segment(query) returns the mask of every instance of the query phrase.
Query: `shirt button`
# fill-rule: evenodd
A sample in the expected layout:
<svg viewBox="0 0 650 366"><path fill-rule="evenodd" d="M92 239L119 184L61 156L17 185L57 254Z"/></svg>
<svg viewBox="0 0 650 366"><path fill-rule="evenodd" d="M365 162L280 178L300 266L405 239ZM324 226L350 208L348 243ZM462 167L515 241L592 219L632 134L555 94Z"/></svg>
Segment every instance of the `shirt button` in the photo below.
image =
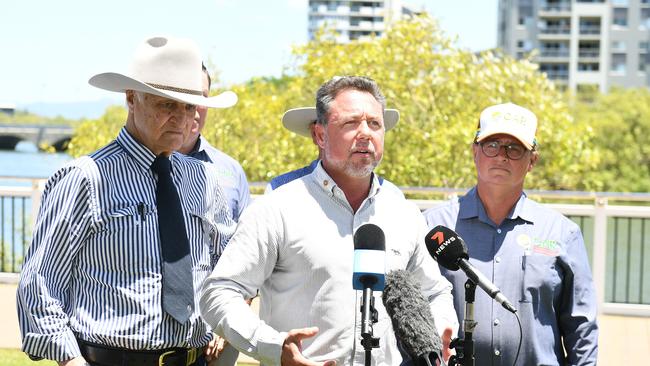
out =
<svg viewBox="0 0 650 366"><path fill-rule="evenodd" d="M497 230L498 235L499 233L500 235L502 231L499 227Z"/></svg>
<svg viewBox="0 0 650 366"><path fill-rule="evenodd" d="M329 180L324 180L323 183L324 186L327 186L329 182L327 181Z"/></svg>
<svg viewBox="0 0 650 366"><path fill-rule="evenodd" d="M495 256L495 261L496 263L500 263L501 259L498 255L496 258Z"/></svg>
<svg viewBox="0 0 650 366"><path fill-rule="evenodd" d="M497 349L495 349L494 352L495 356L500 356L500 351Z"/></svg>
<svg viewBox="0 0 650 366"><path fill-rule="evenodd" d="M493 323L495 325L493 326L498 326L500 323L499 319L495 319Z"/></svg>

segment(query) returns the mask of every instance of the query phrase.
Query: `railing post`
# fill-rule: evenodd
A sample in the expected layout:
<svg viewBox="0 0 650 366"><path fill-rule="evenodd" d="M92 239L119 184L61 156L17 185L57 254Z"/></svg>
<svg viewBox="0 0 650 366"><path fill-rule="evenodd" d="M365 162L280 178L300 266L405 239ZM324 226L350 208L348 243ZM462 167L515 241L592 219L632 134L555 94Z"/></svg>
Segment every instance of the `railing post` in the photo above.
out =
<svg viewBox="0 0 650 366"><path fill-rule="evenodd" d="M598 303L598 313L601 314L603 310L603 305L605 301L606 279L606 258L607 236L607 198L599 197L595 197L595 203L594 226L593 239L594 237L593 248L593 266L592 271Z"/></svg>
<svg viewBox="0 0 650 366"><path fill-rule="evenodd" d="M32 188L30 196L31 200L31 226L32 231L36 221L41 201L42 194L44 190L45 183L46 181L42 179L33 179L32 182Z"/></svg>

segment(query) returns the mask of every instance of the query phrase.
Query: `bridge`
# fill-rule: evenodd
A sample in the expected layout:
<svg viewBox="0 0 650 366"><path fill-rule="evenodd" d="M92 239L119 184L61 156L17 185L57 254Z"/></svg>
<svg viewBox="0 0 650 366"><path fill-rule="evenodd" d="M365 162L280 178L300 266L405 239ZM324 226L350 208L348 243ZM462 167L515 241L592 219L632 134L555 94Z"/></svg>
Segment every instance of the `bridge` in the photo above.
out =
<svg viewBox="0 0 650 366"><path fill-rule="evenodd" d="M18 124L0 124L0 149L5 150L14 150L17 144L21 141L27 141L31 142L40 149L44 145L49 145L54 147L56 151L64 151L74 132L74 127L63 125L40 125Z"/></svg>

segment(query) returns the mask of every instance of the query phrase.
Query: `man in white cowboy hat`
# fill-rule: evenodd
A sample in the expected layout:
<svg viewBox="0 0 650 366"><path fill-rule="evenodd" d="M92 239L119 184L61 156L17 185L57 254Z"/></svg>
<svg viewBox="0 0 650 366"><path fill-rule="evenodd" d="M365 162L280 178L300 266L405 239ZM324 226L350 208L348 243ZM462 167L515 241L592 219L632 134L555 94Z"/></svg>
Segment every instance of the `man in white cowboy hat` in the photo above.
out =
<svg viewBox="0 0 650 366"><path fill-rule="evenodd" d="M385 113L385 100L374 80L363 77L346 76L330 79L319 88L316 99L315 141L322 150L321 159L313 172L290 182L255 200L242 215L236 232L215 269L205 282L200 304L202 313L207 322L234 347L268 365L364 364L364 348L361 344L359 307L361 294L352 288L354 247L353 236L359 227L367 223L374 223L385 232L386 271L406 269L419 281L432 309L439 331L450 337L457 327L457 319L453 309L450 284L443 278L424 246L426 223L415 205L381 186L373 171L383 156L384 133L396 126L399 113ZM372 350L373 363L384 365L398 365L402 359L397 347L390 320L382 304L375 301L379 321L373 326L374 336L379 338L379 347ZM251 312L245 301L260 291L260 318ZM303 133L309 135L309 125L304 123Z"/></svg>
<svg viewBox="0 0 650 366"><path fill-rule="evenodd" d="M192 122L190 132L179 152L191 156L200 160L213 163L217 168L219 175L220 184L225 193L228 204L232 211L233 220L237 221L243 210L250 202L250 194L249 187L245 172L239 163L234 159L222 151L212 146L201 134L205 124L208 111L208 108L201 106L197 106L197 110ZM211 78L205 65L202 65L202 94L208 98L211 85Z"/></svg>
<svg viewBox="0 0 650 366"><path fill-rule="evenodd" d="M93 86L126 94L128 115L125 126L114 141L88 156L76 159L55 173L46 185L31 244L25 258L17 295L19 318L23 341L23 351L35 359L45 358L58 361L60 365L206 365L204 354L213 334L199 315L197 292L235 230L214 166L173 152L181 147L189 131L188 125L198 105L223 109L236 103L237 97L230 91L208 99L202 95L201 59L198 47L190 40L167 37L156 37L145 40L136 51L128 74L106 73L96 75L88 81Z"/></svg>
<svg viewBox="0 0 650 366"><path fill-rule="evenodd" d="M479 323L473 333L476 365L513 365L521 344L517 365L596 365L598 329L596 321L596 297L587 255L580 228L566 217L529 199L523 191L525 177L540 159L536 140L537 118L531 111L515 104L505 103L488 107L481 113L478 130L473 145L473 153L477 174L477 185L465 195L426 211L425 215L430 228L441 224L456 231L466 241L471 263L490 279L514 305L523 325L523 338L515 329L519 328L516 317L482 291L475 292L474 317ZM462 316L465 302L464 285L467 279L464 273L442 269L442 273L454 284L454 300L457 313Z"/></svg>

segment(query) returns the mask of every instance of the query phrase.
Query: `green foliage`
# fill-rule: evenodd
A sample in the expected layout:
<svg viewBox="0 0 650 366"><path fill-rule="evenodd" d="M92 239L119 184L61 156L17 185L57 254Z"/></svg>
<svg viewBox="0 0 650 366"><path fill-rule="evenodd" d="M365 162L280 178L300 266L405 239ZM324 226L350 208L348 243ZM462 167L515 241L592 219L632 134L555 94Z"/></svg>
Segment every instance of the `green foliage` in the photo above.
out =
<svg viewBox="0 0 650 366"><path fill-rule="evenodd" d="M312 42L294 49L295 63L289 70L293 76L280 79L256 79L232 89L241 97L235 108L211 112L204 135L222 149L241 161L251 181L265 181L280 173L305 165L317 155L317 150L309 139L290 133L281 127L281 115L289 108L314 105L315 92L322 83L336 75L366 75L376 80L386 95L388 106L400 109L402 119L395 129L387 134L384 160L378 169L379 173L401 186L429 186L468 187L474 184L475 176L471 151L471 145L480 111L489 105L509 101L528 107L536 113L540 120L539 140L543 150L541 162L528 181L529 188L548 189L590 189L590 182L582 179L584 173L595 166L590 143L590 130L572 121L562 96L544 76L537 72L537 66L526 60L519 61L495 52L476 54L454 48L451 42L428 16L400 22L385 32L384 37L341 44L334 42L326 31L320 32Z"/></svg>
<svg viewBox="0 0 650 366"><path fill-rule="evenodd" d="M376 80L387 98L387 106L401 110L401 120L395 129L387 133L384 159L377 172L400 186L469 187L475 183L475 175L471 147L480 111L490 105L510 101L531 109L539 118L538 138L542 158L527 180L527 187L533 189L562 189L589 190L604 186L598 174L602 157L593 141L594 126L572 118L564 97L544 75L538 72L537 66L528 60L519 61L495 51L488 51L476 54L456 48L431 18L424 16L397 23L386 31L383 37L341 44L334 42L327 31L321 31L312 42L294 48L294 60L287 68L287 75L280 78L257 78L230 88L240 96L238 104L234 108L211 110L203 134L213 144L240 161L251 182L266 181L279 174L305 165L317 156L317 150L310 139L293 134L282 127L281 118L286 109L315 105L315 92L323 82L336 75L366 75ZM91 152L113 139L127 117L123 108L109 108L100 121L83 121L70 145L70 151L74 156Z"/></svg>
<svg viewBox="0 0 650 366"><path fill-rule="evenodd" d="M83 120L75 130L75 134L68 145L68 153L75 157L87 154L96 150L114 140L121 128L125 123L127 115L127 111L124 107L116 106L112 106L107 108L103 116L96 120Z"/></svg>
<svg viewBox="0 0 650 366"><path fill-rule="evenodd" d="M579 123L590 127L593 131L593 137L588 143L598 148L599 167L591 171L586 176L597 190L606 191L639 192L650 192L650 90L644 89L612 89L607 95L592 94L588 101L576 101L573 107L573 113Z"/></svg>

